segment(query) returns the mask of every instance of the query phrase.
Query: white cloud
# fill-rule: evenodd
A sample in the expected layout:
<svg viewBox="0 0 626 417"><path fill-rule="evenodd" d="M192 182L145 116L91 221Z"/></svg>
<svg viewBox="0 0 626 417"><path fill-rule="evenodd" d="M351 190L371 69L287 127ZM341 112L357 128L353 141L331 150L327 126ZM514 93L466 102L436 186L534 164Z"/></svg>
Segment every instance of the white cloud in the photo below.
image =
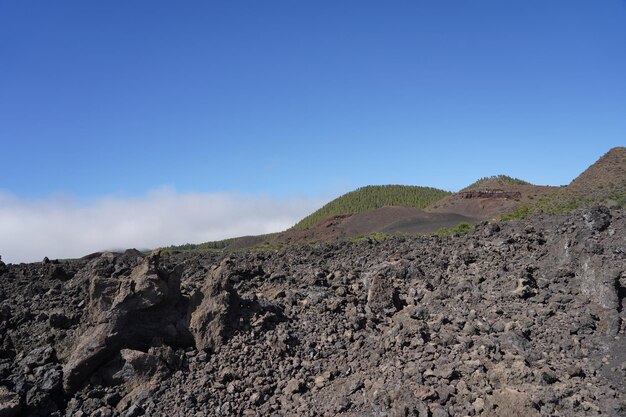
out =
<svg viewBox="0 0 626 417"><path fill-rule="evenodd" d="M232 237L281 231L286 229L321 205L321 199L294 198L282 199L267 196L247 195L232 193L178 193L170 189L159 189L137 198L108 197L85 203L66 198L53 198L31 201L0 193L0 254L4 262L27 262L38 261L47 256L52 259L78 257L97 251L124 248L151 248L175 244L196 243Z"/></svg>

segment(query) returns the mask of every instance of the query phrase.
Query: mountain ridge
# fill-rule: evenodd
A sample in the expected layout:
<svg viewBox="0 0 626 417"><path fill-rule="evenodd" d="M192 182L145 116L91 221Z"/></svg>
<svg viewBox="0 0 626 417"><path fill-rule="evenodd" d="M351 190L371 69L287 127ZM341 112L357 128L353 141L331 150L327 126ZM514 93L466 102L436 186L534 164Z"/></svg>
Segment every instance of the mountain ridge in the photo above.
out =
<svg viewBox="0 0 626 417"><path fill-rule="evenodd" d="M568 212L583 205L602 204L626 207L626 147L616 147L611 149L565 186L534 185L526 181L502 174L481 178L455 193L431 187L404 185L382 185L361 187L336 198L301 220L288 230L269 235L265 238L249 236L196 245L172 246L170 250L201 249L207 246L217 250L244 249L251 246L284 244L319 240L326 241L349 238L370 233L433 233L443 227L450 228L461 222L474 223L506 217L512 219L526 216L536 211L558 212Z"/></svg>

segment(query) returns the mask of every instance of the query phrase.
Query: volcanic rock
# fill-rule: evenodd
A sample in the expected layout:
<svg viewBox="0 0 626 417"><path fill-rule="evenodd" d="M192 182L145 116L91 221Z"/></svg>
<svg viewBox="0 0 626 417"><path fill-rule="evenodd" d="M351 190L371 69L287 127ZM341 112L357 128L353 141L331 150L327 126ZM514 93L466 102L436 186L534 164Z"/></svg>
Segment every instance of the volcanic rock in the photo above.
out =
<svg viewBox="0 0 626 417"><path fill-rule="evenodd" d="M231 259L226 259L217 267L211 271L204 286L194 293L191 301L189 327L194 336L196 348L200 350L213 350L223 344L236 325L237 313L239 306L239 298L232 286L231 278L235 273L231 267L232 263Z"/></svg>
<svg viewBox="0 0 626 417"><path fill-rule="evenodd" d="M121 275L116 278L109 276L101 276L95 270L89 281L89 304L88 308L89 320L85 329L77 340L76 346L64 367L64 389L70 394L105 361L109 359L123 347L144 347L149 345L154 338L159 338L174 344L189 344L189 336L182 320L183 314L180 308L180 270L167 271L159 267L160 254L155 253L144 260L130 271L129 275Z"/></svg>
<svg viewBox="0 0 626 417"><path fill-rule="evenodd" d="M589 207L562 216L539 213L520 221L483 223L470 233L453 237L423 236L307 244L228 254L218 252L156 253L148 257L137 251L95 254L87 259L7 266L0 279L0 410L10 409L14 415L63 417L108 416L385 416L510 416L519 415L618 416L626 414L626 317L623 309L626 292L626 212ZM59 265L72 276L66 280L47 279L49 265Z"/></svg>
<svg viewBox="0 0 626 417"><path fill-rule="evenodd" d="M21 411L21 405L19 396L15 393L10 391L6 387L0 386L0 417L15 417L19 415Z"/></svg>

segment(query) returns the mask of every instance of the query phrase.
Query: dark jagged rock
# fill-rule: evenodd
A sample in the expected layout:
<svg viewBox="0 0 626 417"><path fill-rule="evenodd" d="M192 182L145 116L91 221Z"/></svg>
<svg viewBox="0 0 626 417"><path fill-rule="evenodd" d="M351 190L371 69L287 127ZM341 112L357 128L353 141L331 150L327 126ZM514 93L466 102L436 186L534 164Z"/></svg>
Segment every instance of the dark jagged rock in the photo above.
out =
<svg viewBox="0 0 626 417"><path fill-rule="evenodd" d="M586 225L590 230L598 232L605 230L610 224L611 218L610 210L604 206L597 206L587 210L583 213L583 217Z"/></svg>
<svg viewBox="0 0 626 417"><path fill-rule="evenodd" d="M194 336L196 348L200 350L213 350L223 344L237 325L236 321L238 317L237 311L239 307L240 300L232 285L231 279L236 273L232 267L232 260L226 259L217 267L210 272L205 284L192 297L190 312L189 327Z"/></svg>
<svg viewBox="0 0 626 417"><path fill-rule="evenodd" d="M134 400L138 397L146 397L152 394L157 387L160 381L168 377L169 370L165 361L157 355L129 349L123 349L120 353L124 364L121 370L115 376L124 382L129 393L117 403L117 410L125 410L131 407Z"/></svg>
<svg viewBox="0 0 626 417"><path fill-rule="evenodd" d="M48 264L48 270L46 274L48 279L66 281L72 277L72 273L66 271L64 267L60 265L56 264Z"/></svg>
<svg viewBox="0 0 626 417"><path fill-rule="evenodd" d="M15 415L69 417L104 416L383 416L512 416L516 415L617 416L625 414L626 346L624 299L626 292L626 217L622 210L591 207L566 215L538 214L521 221L482 223L473 232L455 237L410 237L293 246L259 253L183 253L146 256L139 252L101 253L80 260L7 266L0 279L0 409ZM66 279L50 278L50 267L59 265L68 275Z"/></svg>
<svg viewBox="0 0 626 417"><path fill-rule="evenodd" d="M30 369L50 363L56 362L56 352L52 347L48 346L42 346L44 347L37 348L28 353L28 354L21 362L22 365Z"/></svg>
<svg viewBox="0 0 626 417"><path fill-rule="evenodd" d="M159 267L159 254L153 254L132 269L128 275L120 275L116 278L95 273L89 278L89 298L88 313L89 317L84 330L64 367L64 389L69 393L73 392L101 365L124 347L135 348L145 348L157 337L172 344L189 345L189 336L184 325L180 291L180 270L167 271Z"/></svg>
<svg viewBox="0 0 626 417"><path fill-rule="evenodd" d="M0 386L0 417L15 417L19 416L22 409L20 400L19 396L15 393L10 391L6 387Z"/></svg>
<svg viewBox="0 0 626 417"><path fill-rule="evenodd" d="M59 329L70 329L75 322L74 318L68 315L61 310L54 310L49 314L48 319L51 327Z"/></svg>
<svg viewBox="0 0 626 417"><path fill-rule="evenodd" d="M406 277L407 271L407 266L405 262L397 261L393 262L385 262L374 267L373 270L365 275L365 286L367 290L367 306L370 311L376 314L392 314L401 307L394 281Z"/></svg>

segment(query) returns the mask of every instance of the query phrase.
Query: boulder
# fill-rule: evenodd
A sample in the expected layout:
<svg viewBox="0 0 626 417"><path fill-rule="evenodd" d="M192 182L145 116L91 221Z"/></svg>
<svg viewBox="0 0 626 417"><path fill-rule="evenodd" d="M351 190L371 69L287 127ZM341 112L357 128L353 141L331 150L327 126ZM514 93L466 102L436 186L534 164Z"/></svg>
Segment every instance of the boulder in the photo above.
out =
<svg viewBox="0 0 626 417"><path fill-rule="evenodd" d="M380 313L393 312L395 311L394 298L396 294L396 291L393 285L391 278L383 274L377 274L372 276L367 295L367 305L373 313Z"/></svg>
<svg viewBox="0 0 626 417"><path fill-rule="evenodd" d="M129 382L131 381L136 384L139 384L153 378L157 374L166 372L167 368L163 366L163 364L159 357L145 352L129 349L123 349L119 352L124 362L124 366L119 372L117 376L125 382Z"/></svg>
<svg viewBox="0 0 626 417"><path fill-rule="evenodd" d="M586 256L582 261L581 270L579 276L581 280L581 290L584 294L589 295L593 301L605 309L617 310L619 307L619 298L617 290L621 273L621 271L604 264L601 258L596 256Z"/></svg>
<svg viewBox="0 0 626 417"><path fill-rule="evenodd" d="M167 271L159 267L159 252L147 258L133 268L128 276L106 277L95 274L90 277L88 314L89 320L64 367L64 388L67 393L73 392L101 365L116 354L122 348L146 348L154 338L158 338L170 344L179 345L188 345L192 341L184 325L184 307L180 292L180 269ZM99 270L108 271L107 267Z"/></svg>
<svg viewBox="0 0 626 417"><path fill-rule="evenodd" d="M407 276L407 269L405 263L401 261L385 262L374 267L365 275L364 282L367 291L367 306L370 311L375 314L392 314L401 308L400 301L393 280L402 279Z"/></svg>
<svg viewBox="0 0 626 417"><path fill-rule="evenodd" d="M226 259L216 268L210 271L205 284L192 297L189 316L189 328L194 337L196 348L200 350L214 350L225 342L236 326L240 300L232 285L231 278L234 273L230 260Z"/></svg>
<svg viewBox="0 0 626 417"><path fill-rule="evenodd" d="M590 208L583 212L582 216L588 229L589 229L595 232L599 232L605 230L610 225L611 221L611 215L610 211L607 207L603 206L596 206Z"/></svg>
<svg viewBox="0 0 626 417"><path fill-rule="evenodd" d="M58 264L54 264L49 262L46 264L47 268L45 275L48 279L66 281L72 278L73 274L65 270L65 268Z"/></svg>
<svg viewBox="0 0 626 417"><path fill-rule="evenodd" d="M620 328L620 318L619 311L621 306L619 290L620 286L620 277L622 273L619 269L606 265L602 258L598 256L590 256L586 255L582 260L581 270L579 274L581 288L581 292L589 297L592 302L601 308L597 310L601 319L601 327L607 335L616 336Z"/></svg>
<svg viewBox="0 0 626 417"><path fill-rule="evenodd" d="M125 410L131 407L133 401L138 397L148 397L159 384L159 382L168 376L169 371L164 361L159 357L153 354L129 349L121 349L120 354L124 364L122 368L114 377L122 380L127 388L128 394L116 405L119 411Z"/></svg>

